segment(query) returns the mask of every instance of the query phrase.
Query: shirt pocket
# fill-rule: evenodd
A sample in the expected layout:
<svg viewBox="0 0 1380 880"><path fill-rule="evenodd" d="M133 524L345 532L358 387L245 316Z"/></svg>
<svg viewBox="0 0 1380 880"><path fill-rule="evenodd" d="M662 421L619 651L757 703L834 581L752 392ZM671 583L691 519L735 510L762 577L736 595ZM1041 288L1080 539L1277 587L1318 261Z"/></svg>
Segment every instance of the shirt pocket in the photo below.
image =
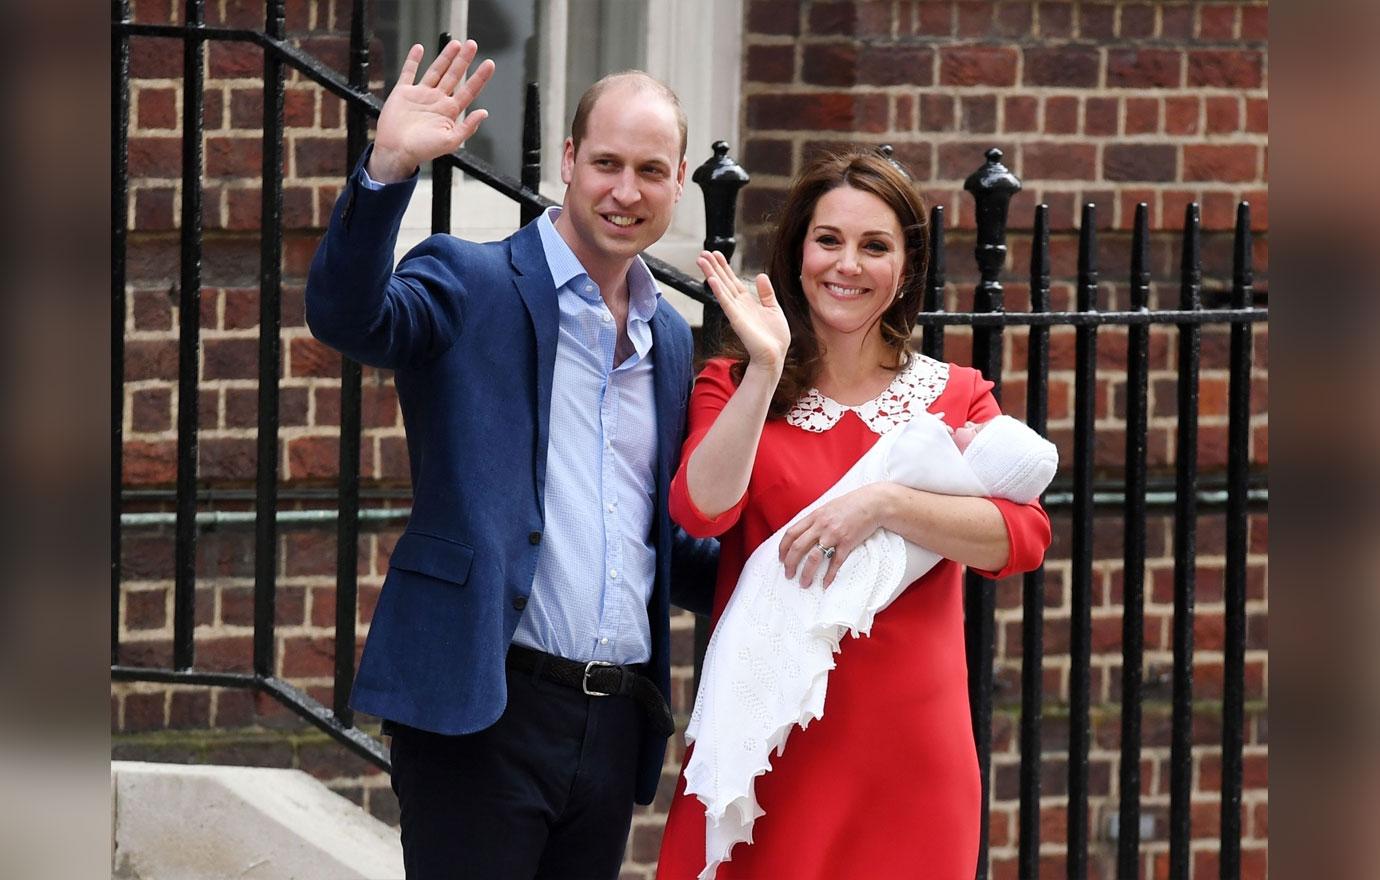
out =
<svg viewBox="0 0 1380 880"><path fill-rule="evenodd" d="M473 548L464 544L424 533L408 531L404 533L395 546L390 559L390 567L420 574L459 585L464 585L467 581L474 555Z"/></svg>

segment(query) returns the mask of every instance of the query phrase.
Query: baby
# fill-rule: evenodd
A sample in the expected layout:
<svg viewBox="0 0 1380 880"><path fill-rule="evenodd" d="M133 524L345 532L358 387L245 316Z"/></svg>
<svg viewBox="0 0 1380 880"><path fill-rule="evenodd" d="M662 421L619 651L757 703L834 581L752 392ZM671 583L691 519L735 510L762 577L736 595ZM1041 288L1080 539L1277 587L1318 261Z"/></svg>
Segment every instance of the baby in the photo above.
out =
<svg viewBox="0 0 1380 880"><path fill-rule="evenodd" d="M963 426L949 430L955 444L968 465L990 495L1025 504L1035 500L1047 487L1057 468L1057 451L1053 444L1013 417L1000 415L985 423L966 422Z"/></svg>

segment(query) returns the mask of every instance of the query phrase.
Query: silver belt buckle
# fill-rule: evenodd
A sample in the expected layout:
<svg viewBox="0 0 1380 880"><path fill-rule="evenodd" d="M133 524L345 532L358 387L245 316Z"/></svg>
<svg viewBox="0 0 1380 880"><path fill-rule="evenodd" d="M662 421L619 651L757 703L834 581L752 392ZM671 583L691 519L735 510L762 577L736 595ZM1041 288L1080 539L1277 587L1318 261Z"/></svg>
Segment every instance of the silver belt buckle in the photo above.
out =
<svg viewBox="0 0 1380 880"><path fill-rule="evenodd" d="M604 661L590 661L586 663L582 683L582 690L585 695L597 697L608 696L612 694L601 692L590 690L589 680L593 667L614 667L616 664Z"/></svg>

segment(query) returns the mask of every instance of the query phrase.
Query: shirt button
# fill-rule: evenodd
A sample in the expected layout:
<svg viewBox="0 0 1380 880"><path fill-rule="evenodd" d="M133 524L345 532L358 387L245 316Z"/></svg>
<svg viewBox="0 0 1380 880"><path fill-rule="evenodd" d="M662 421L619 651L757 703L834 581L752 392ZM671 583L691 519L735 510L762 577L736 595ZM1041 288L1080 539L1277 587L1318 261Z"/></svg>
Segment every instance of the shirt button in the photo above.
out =
<svg viewBox="0 0 1380 880"><path fill-rule="evenodd" d="M615 568L609 570L609 577L612 579L616 579L618 576L618 570Z"/></svg>
<svg viewBox="0 0 1380 880"><path fill-rule="evenodd" d="M591 284L586 284L583 289L587 292L592 292L593 290L593 285Z"/></svg>
<svg viewBox="0 0 1380 880"><path fill-rule="evenodd" d="M513 606L516 610L521 611L526 608L527 601L527 597L519 596L513 599Z"/></svg>
<svg viewBox="0 0 1380 880"><path fill-rule="evenodd" d="M602 645L607 645L609 641L607 637L606 637L599 639L599 644Z"/></svg>
<svg viewBox="0 0 1380 880"><path fill-rule="evenodd" d="M612 321L612 315L607 311L602 314L602 320L606 323Z"/></svg>
<svg viewBox="0 0 1380 880"><path fill-rule="evenodd" d="M533 545L538 545L541 541L542 535L540 531L533 531L529 533L529 543Z"/></svg>
<svg viewBox="0 0 1380 880"><path fill-rule="evenodd" d="M610 503L606 505L607 511L611 513L615 511L617 507L616 503Z"/></svg>

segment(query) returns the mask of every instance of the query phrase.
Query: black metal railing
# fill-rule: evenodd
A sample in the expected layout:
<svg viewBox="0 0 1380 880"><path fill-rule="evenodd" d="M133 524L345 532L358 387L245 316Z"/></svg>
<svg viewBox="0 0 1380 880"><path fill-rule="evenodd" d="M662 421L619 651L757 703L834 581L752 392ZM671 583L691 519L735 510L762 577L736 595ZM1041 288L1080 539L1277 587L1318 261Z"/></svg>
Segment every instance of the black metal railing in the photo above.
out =
<svg viewBox="0 0 1380 880"><path fill-rule="evenodd" d="M255 689L272 697L380 768L390 763L381 743L357 727L346 701L354 675L360 522L403 519L407 509L361 508L361 499L406 500L360 484L361 371L347 359L342 366L339 479L333 492L278 486L283 236L284 77L292 69L344 100L347 111L346 155L351 166L366 145L368 122L382 106L368 91L370 55L364 1L354 0L347 80L292 44L285 34L283 0L268 0L263 31L205 26L201 0L187 0L183 25L133 24L127 0L112 0L112 311L112 679ZM1189 205L1182 233L1178 309L1150 310L1150 228L1145 204L1134 213L1127 309L1100 311L1095 206L1082 212L1074 311L1051 311L1050 210L1041 204L1033 214L1028 311L1006 311L1001 278L1007 259L1006 214L1020 183L993 149L965 186L975 200L977 282L971 311L947 311L946 216L941 205L930 210L931 253L918 328L923 353L942 359L948 327L971 332L973 362L990 380L1001 383L1006 330L1027 327L1026 421L1039 432L1048 429L1051 329L1074 328L1073 459L1045 498L1047 508L1068 512L1072 525L1067 830L1067 876L1087 877L1094 513L1113 505L1123 513L1123 603L1117 876L1139 876L1143 852L1140 837L1146 528L1150 508L1173 513L1174 574L1170 837L1170 876L1189 876L1195 539L1200 504L1226 517L1225 626L1220 875L1239 877L1245 670L1247 524L1264 495L1262 474L1253 474L1249 457L1252 327L1269 314L1254 305L1249 205L1238 208L1230 299L1226 308L1203 308L1199 208ZM198 490L196 473L201 240L203 61L209 40L259 45L264 57L257 468L255 490ZM184 64L177 470L176 491L123 489L121 472L128 182L129 38L173 38L182 41ZM307 520L336 523L335 668L330 708L275 674L276 552L279 526ZM207 521L254 524L254 624L252 673L216 672L196 667L196 535ZM171 522L175 529L173 655L170 669L121 665L119 624L122 527ZM1022 587L1018 874L1039 876L1045 580L1044 568L1024 576ZM523 224L552 203L540 194L539 90L529 83L524 116L521 180L514 180L464 152L443 156L433 162L432 230L449 231L451 183L455 169L518 203ZM987 874L995 618L993 585L971 574L965 585L972 718L983 780L983 827L979 877ZM1225 480L1198 477L1196 456L1200 333L1209 324L1230 327L1228 457ZM1111 480L1094 470L1099 328L1126 328L1125 471ZM1152 476L1147 466L1150 335L1153 328L1178 328L1176 465L1173 478ZM735 199L748 178L720 141L694 175L706 198L706 246L733 255ZM657 279L706 305L702 344L712 350L723 330L722 317L702 283L655 259L647 259ZM334 501L335 511L283 511L281 501ZM210 498L253 504L253 512L199 510ZM173 513L127 513L128 502L172 503Z"/></svg>

